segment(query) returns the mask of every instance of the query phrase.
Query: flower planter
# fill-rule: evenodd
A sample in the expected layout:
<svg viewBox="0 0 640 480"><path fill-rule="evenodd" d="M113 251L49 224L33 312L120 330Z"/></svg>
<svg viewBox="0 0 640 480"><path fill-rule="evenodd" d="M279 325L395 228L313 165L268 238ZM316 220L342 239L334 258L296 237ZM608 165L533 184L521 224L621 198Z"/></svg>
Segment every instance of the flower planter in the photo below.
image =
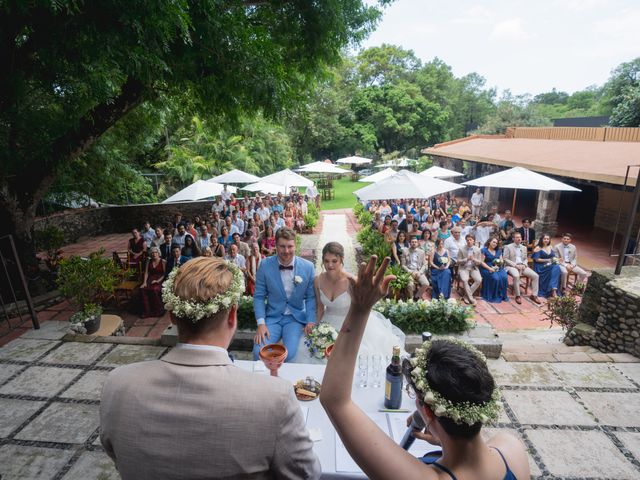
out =
<svg viewBox="0 0 640 480"><path fill-rule="evenodd" d="M84 324L86 330L86 334L89 335L93 334L99 330L101 321L101 315L95 315L86 321Z"/></svg>

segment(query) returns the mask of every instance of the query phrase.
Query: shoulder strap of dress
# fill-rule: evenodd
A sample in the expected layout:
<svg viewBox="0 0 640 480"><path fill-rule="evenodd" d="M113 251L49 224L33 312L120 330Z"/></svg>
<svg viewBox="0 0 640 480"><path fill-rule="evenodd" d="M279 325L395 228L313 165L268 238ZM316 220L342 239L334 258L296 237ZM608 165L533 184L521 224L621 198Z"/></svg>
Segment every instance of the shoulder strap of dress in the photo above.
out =
<svg viewBox="0 0 640 480"><path fill-rule="evenodd" d="M511 471L507 462L504 456L498 448L494 447L490 447L497 451L502 459L506 469L506 473L504 479L507 480L516 480L516 478L512 471Z"/></svg>
<svg viewBox="0 0 640 480"><path fill-rule="evenodd" d="M435 461L430 464L435 466L446 473L450 476L452 480L457 480L455 476L452 472L451 470Z"/></svg>

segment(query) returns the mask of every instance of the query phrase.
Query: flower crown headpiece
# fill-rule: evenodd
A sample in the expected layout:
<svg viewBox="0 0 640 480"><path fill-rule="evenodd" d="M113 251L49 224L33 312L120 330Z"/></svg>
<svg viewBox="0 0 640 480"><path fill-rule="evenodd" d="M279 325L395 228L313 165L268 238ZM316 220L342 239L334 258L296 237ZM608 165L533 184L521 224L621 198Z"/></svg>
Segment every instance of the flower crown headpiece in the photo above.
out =
<svg viewBox="0 0 640 480"><path fill-rule="evenodd" d="M170 311L176 316L180 318L187 318L196 323L203 318L213 315L220 311L228 308L237 303L240 299L245 289L244 280L244 276L240 269L232 263L226 262L229 269L233 275L233 280L227 291L218 294L205 302L190 299L186 300L181 298L174 293L174 286L175 278L178 273L179 269L174 269L168 276L163 285L162 292L162 297L166 310Z"/></svg>
<svg viewBox="0 0 640 480"><path fill-rule="evenodd" d="M431 340L423 343L421 347L415 350L415 355L410 360L412 366L411 377L416 388L422 395L422 401L429 406L436 416L449 418L457 424L464 424L473 425L477 423L485 424L489 422L497 420L502 406L500 399L500 392L496 385L492 393L491 399L483 404L478 404L467 402L454 403L444 397L438 392L431 389L426 378L428 367L427 360L429 351L432 345ZM458 345L473 353L481 362L486 363L486 358L483 353L468 343L451 338L445 340Z"/></svg>

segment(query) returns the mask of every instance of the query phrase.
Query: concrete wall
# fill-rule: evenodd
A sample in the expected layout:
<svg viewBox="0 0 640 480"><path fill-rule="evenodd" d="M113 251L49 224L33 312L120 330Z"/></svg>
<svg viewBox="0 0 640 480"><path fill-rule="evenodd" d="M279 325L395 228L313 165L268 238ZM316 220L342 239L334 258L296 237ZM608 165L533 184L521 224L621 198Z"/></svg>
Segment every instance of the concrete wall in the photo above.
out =
<svg viewBox="0 0 640 480"><path fill-rule="evenodd" d="M609 231L614 231L620 205L620 201L621 191L605 187L598 187L598 202L594 218L594 226ZM628 225L628 213L631 208L631 204L633 196L633 192L622 192L622 198L623 210L618 229L619 233L623 233L623 228ZM634 236L640 226L640 213L636 215L634 225Z"/></svg>
<svg viewBox="0 0 640 480"><path fill-rule="evenodd" d="M65 239L65 244L73 243L83 237L112 233L124 233L130 231L133 227L141 228L144 221L149 220L153 226L162 225L173 220L174 214L180 212L187 219L192 218L196 215L202 216L210 211L212 202L208 201L176 203L166 204L149 204L101 207L93 209L70 210L47 217L38 218L33 226L36 231L52 226L56 227L63 231Z"/></svg>

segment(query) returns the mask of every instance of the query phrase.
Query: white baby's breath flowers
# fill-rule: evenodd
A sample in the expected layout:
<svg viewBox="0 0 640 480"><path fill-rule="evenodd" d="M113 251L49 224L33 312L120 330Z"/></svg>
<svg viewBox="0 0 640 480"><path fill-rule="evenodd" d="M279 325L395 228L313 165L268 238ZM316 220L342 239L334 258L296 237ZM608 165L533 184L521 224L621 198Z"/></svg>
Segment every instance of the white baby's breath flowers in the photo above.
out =
<svg viewBox="0 0 640 480"><path fill-rule="evenodd" d="M187 318L194 323L196 323L203 318L213 315L220 311L228 308L237 303L245 291L244 276L241 270L234 264L227 262L227 266L233 275L233 280L228 290L215 296L204 302L190 299L186 300L179 297L174 293L174 286L175 278L180 269L174 269L168 276L163 285L162 292L162 297L166 310L171 311L174 316L181 318Z"/></svg>

